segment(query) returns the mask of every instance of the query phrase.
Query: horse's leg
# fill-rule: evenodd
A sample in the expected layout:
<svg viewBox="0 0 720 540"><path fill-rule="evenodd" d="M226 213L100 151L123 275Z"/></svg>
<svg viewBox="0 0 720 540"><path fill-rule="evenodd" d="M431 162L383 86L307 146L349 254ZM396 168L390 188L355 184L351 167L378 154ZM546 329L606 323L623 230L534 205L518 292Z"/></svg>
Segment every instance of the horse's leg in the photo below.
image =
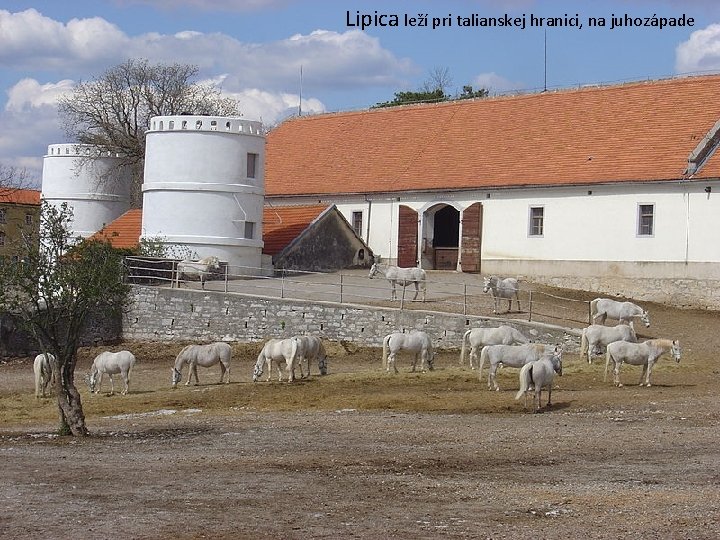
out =
<svg viewBox="0 0 720 540"><path fill-rule="evenodd" d="M551 401L552 385L552 381L548 387L548 399L547 406L549 409L552 405Z"/></svg>
<svg viewBox="0 0 720 540"><path fill-rule="evenodd" d="M541 404L541 393L542 387L538 386L535 391L534 400L534 413L539 413L540 408Z"/></svg>
<svg viewBox="0 0 720 540"><path fill-rule="evenodd" d="M495 391L499 391L500 388L496 381L496 377L497 369L499 364L495 363L494 365L491 361L490 366L490 370L488 382L488 387L491 388L491 382L493 387Z"/></svg>
<svg viewBox="0 0 720 540"><path fill-rule="evenodd" d="M126 372L121 373L125 386L125 388L123 392L121 392L122 395L126 395L129 391L129 371L124 371Z"/></svg>
<svg viewBox="0 0 720 540"><path fill-rule="evenodd" d="M476 368L477 360L477 348L479 348L475 346L471 346L470 355L470 364L471 370L477 369Z"/></svg>
<svg viewBox="0 0 720 540"><path fill-rule="evenodd" d="M110 394L108 395L114 395L114 382L113 375L109 373L108 375L110 380L111 388Z"/></svg>
<svg viewBox="0 0 720 540"><path fill-rule="evenodd" d="M415 287L415 294L413 300L414 301L416 301L419 293L419 284L416 280L414 283Z"/></svg>
<svg viewBox="0 0 720 540"><path fill-rule="evenodd" d="M650 380L652 369L654 365L654 361L650 360L648 360L648 362L645 368L646 373L645 384L646 388L651 386Z"/></svg>
<svg viewBox="0 0 720 540"><path fill-rule="evenodd" d="M619 378L620 369L621 365L621 361L615 361L613 358L614 364L614 380L615 386L619 387L623 386Z"/></svg>
<svg viewBox="0 0 720 540"><path fill-rule="evenodd" d="M188 378L185 384L186 386L190 386L193 370L195 368L195 364L191 364L189 365L188 374Z"/></svg>
<svg viewBox="0 0 720 540"><path fill-rule="evenodd" d="M391 301L395 301L397 299L396 286L396 282L392 280L390 281L391 285Z"/></svg>

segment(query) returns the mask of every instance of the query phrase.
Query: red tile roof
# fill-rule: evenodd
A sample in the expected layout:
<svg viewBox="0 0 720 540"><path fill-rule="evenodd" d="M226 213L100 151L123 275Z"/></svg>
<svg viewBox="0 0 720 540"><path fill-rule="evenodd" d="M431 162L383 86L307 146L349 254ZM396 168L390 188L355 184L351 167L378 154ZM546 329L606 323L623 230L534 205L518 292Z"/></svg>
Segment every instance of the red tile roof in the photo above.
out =
<svg viewBox="0 0 720 540"><path fill-rule="evenodd" d="M131 209L96 233L90 239L107 239L114 248L133 248L138 246L141 231L142 213L142 209Z"/></svg>
<svg viewBox="0 0 720 540"><path fill-rule="evenodd" d="M720 117L720 75L674 79L504 97L311 116L286 121L268 134L266 156L266 192L269 196L479 188L515 186L585 184L612 182L669 180L683 178L689 154ZM720 156L712 156L695 177L716 177L720 172Z"/></svg>
<svg viewBox="0 0 720 540"><path fill-rule="evenodd" d="M8 203L34 205L40 205L41 192L36 190L26 189L19 189L2 187L0 190L0 203Z"/></svg>
<svg viewBox="0 0 720 540"><path fill-rule="evenodd" d="M275 255L279 253L304 231L316 219L327 209L329 205L309 205L307 206L297 206L277 207L265 206L263 212L263 239L264 243L263 254Z"/></svg>

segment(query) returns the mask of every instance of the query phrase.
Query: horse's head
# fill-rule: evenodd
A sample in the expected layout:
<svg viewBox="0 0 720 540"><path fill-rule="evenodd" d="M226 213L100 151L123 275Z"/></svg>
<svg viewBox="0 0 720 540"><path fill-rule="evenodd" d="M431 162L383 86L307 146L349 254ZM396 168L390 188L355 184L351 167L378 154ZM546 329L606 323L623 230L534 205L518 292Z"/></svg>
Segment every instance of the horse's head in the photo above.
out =
<svg viewBox="0 0 720 540"><path fill-rule="evenodd" d="M171 383L173 388L177 386L181 379L181 373L177 368L173 367L172 370Z"/></svg>
<svg viewBox="0 0 720 540"><path fill-rule="evenodd" d="M254 368L252 378L253 382L257 382L258 379L262 376L263 372L263 368L264 360L258 360Z"/></svg>
<svg viewBox="0 0 720 540"><path fill-rule="evenodd" d="M378 268L377 263L373 263L373 265L372 265L369 273L368 278L372 279L378 272Z"/></svg>
<svg viewBox="0 0 720 540"><path fill-rule="evenodd" d="M84 376L84 380L88 387L91 393L95 391L95 389L97 382L97 377L98 373L97 371L93 371L89 373L88 373Z"/></svg>
<svg viewBox="0 0 720 540"><path fill-rule="evenodd" d="M562 376L562 354L563 352L561 347L557 346L552 354L552 362L554 371L560 376Z"/></svg>
<svg viewBox="0 0 720 540"><path fill-rule="evenodd" d="M681 349L680 344L678 340L673 340L672 343L671 349L671 353L676 362L679 363L681 359Z"/></svg>
<svg viewBox="0 0 720 540"><path fill-rule="evenodd" d="M492 285L492 276L490 277L484 277L484 283L483 292L486 293L491 289Z"/></svg>
<svg viewBox="0 0 720 540"><path fill-rule="evenodd" d="M640 317L645 327L650 327L650 321L648 311L644 310L643 311Z"/></svg>

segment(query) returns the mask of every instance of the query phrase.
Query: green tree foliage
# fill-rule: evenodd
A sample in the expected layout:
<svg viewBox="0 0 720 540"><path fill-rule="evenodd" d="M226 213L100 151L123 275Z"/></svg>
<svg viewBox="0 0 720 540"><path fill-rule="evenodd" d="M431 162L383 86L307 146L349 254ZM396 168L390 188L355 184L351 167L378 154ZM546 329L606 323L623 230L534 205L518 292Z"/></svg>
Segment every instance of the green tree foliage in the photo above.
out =
<svg viewBox="0 0 720 540"><path fill-rule="evenodd" d="M134 204L140 207L142 176L145 152L145 132L149 129L151 118L155 116L188 114L199 115L238 116L240 112L237 100L222 96L220 89L213 85L200 83L195 80L199 72L197 66L182 64L151 64L146 60L131 59L109 69L94 79L78 83L70 94L59 100L58 111L67 135L77 142L90 145L94 151L90 153L89 158L101 155L109 151L122 157L123 164L132 167L134 182Z"/></svg>
<svg viewBox="0 0 720 540"><path fill-rule="evenodd" d="M22 241L20 261L0 261L0 309L13 314L18 322L35 338L41 351L53 354L56 359L52 363L57 398L61 432L81 436L88 435L79 392L74 384L74 374L83 326L90 314L111 316L118 315L127 302L128 286L123 283L122 257L108 243L97 241L80 241L71 237L70 226L72 212L66 203L59 207L43 202L41 208L41 223L39 229L25 231Z"/></svg>

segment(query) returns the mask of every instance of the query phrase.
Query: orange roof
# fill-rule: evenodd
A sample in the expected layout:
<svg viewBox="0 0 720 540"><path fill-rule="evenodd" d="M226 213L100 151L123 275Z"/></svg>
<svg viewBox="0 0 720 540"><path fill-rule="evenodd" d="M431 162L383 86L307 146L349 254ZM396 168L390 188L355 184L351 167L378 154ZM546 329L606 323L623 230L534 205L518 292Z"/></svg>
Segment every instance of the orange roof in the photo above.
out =
<svg viewBox="0 0 720 540"><path fill-rule="evenodd" d="M114 248L133 248L138 245L141 231L142 209L131 209L96 233L90 239L107 239Z"/></svg>
<svg viewBox="0 0 720 540"><path fill-rule="evenodd" d="M720 75L682 78L513 96L389 108L303 117L286 121L268 134L266 154L266 192L268 196L482 188L517 186L586 184L612 182L682 179L691 153L720 117ZM716 177L720 171L720 156L712 156L694 177Z"/></svg>
<svg viewBox="0 0 720 540"><path fill-rule="evenodd" d="M305 206L271 207L265 206L263 212L263 238L264 244L263 253L271 255L277 255L296 238L316 219L327 209L329 205L309 205Z"/></svg>
<svg viewBox="0 0 720 540"><path fill-rule="evenodd" d="M0 190L0 203L8 203L34 205L40 205L41 192L36 190L26 189L19 189L3 187Z"/></svg>

